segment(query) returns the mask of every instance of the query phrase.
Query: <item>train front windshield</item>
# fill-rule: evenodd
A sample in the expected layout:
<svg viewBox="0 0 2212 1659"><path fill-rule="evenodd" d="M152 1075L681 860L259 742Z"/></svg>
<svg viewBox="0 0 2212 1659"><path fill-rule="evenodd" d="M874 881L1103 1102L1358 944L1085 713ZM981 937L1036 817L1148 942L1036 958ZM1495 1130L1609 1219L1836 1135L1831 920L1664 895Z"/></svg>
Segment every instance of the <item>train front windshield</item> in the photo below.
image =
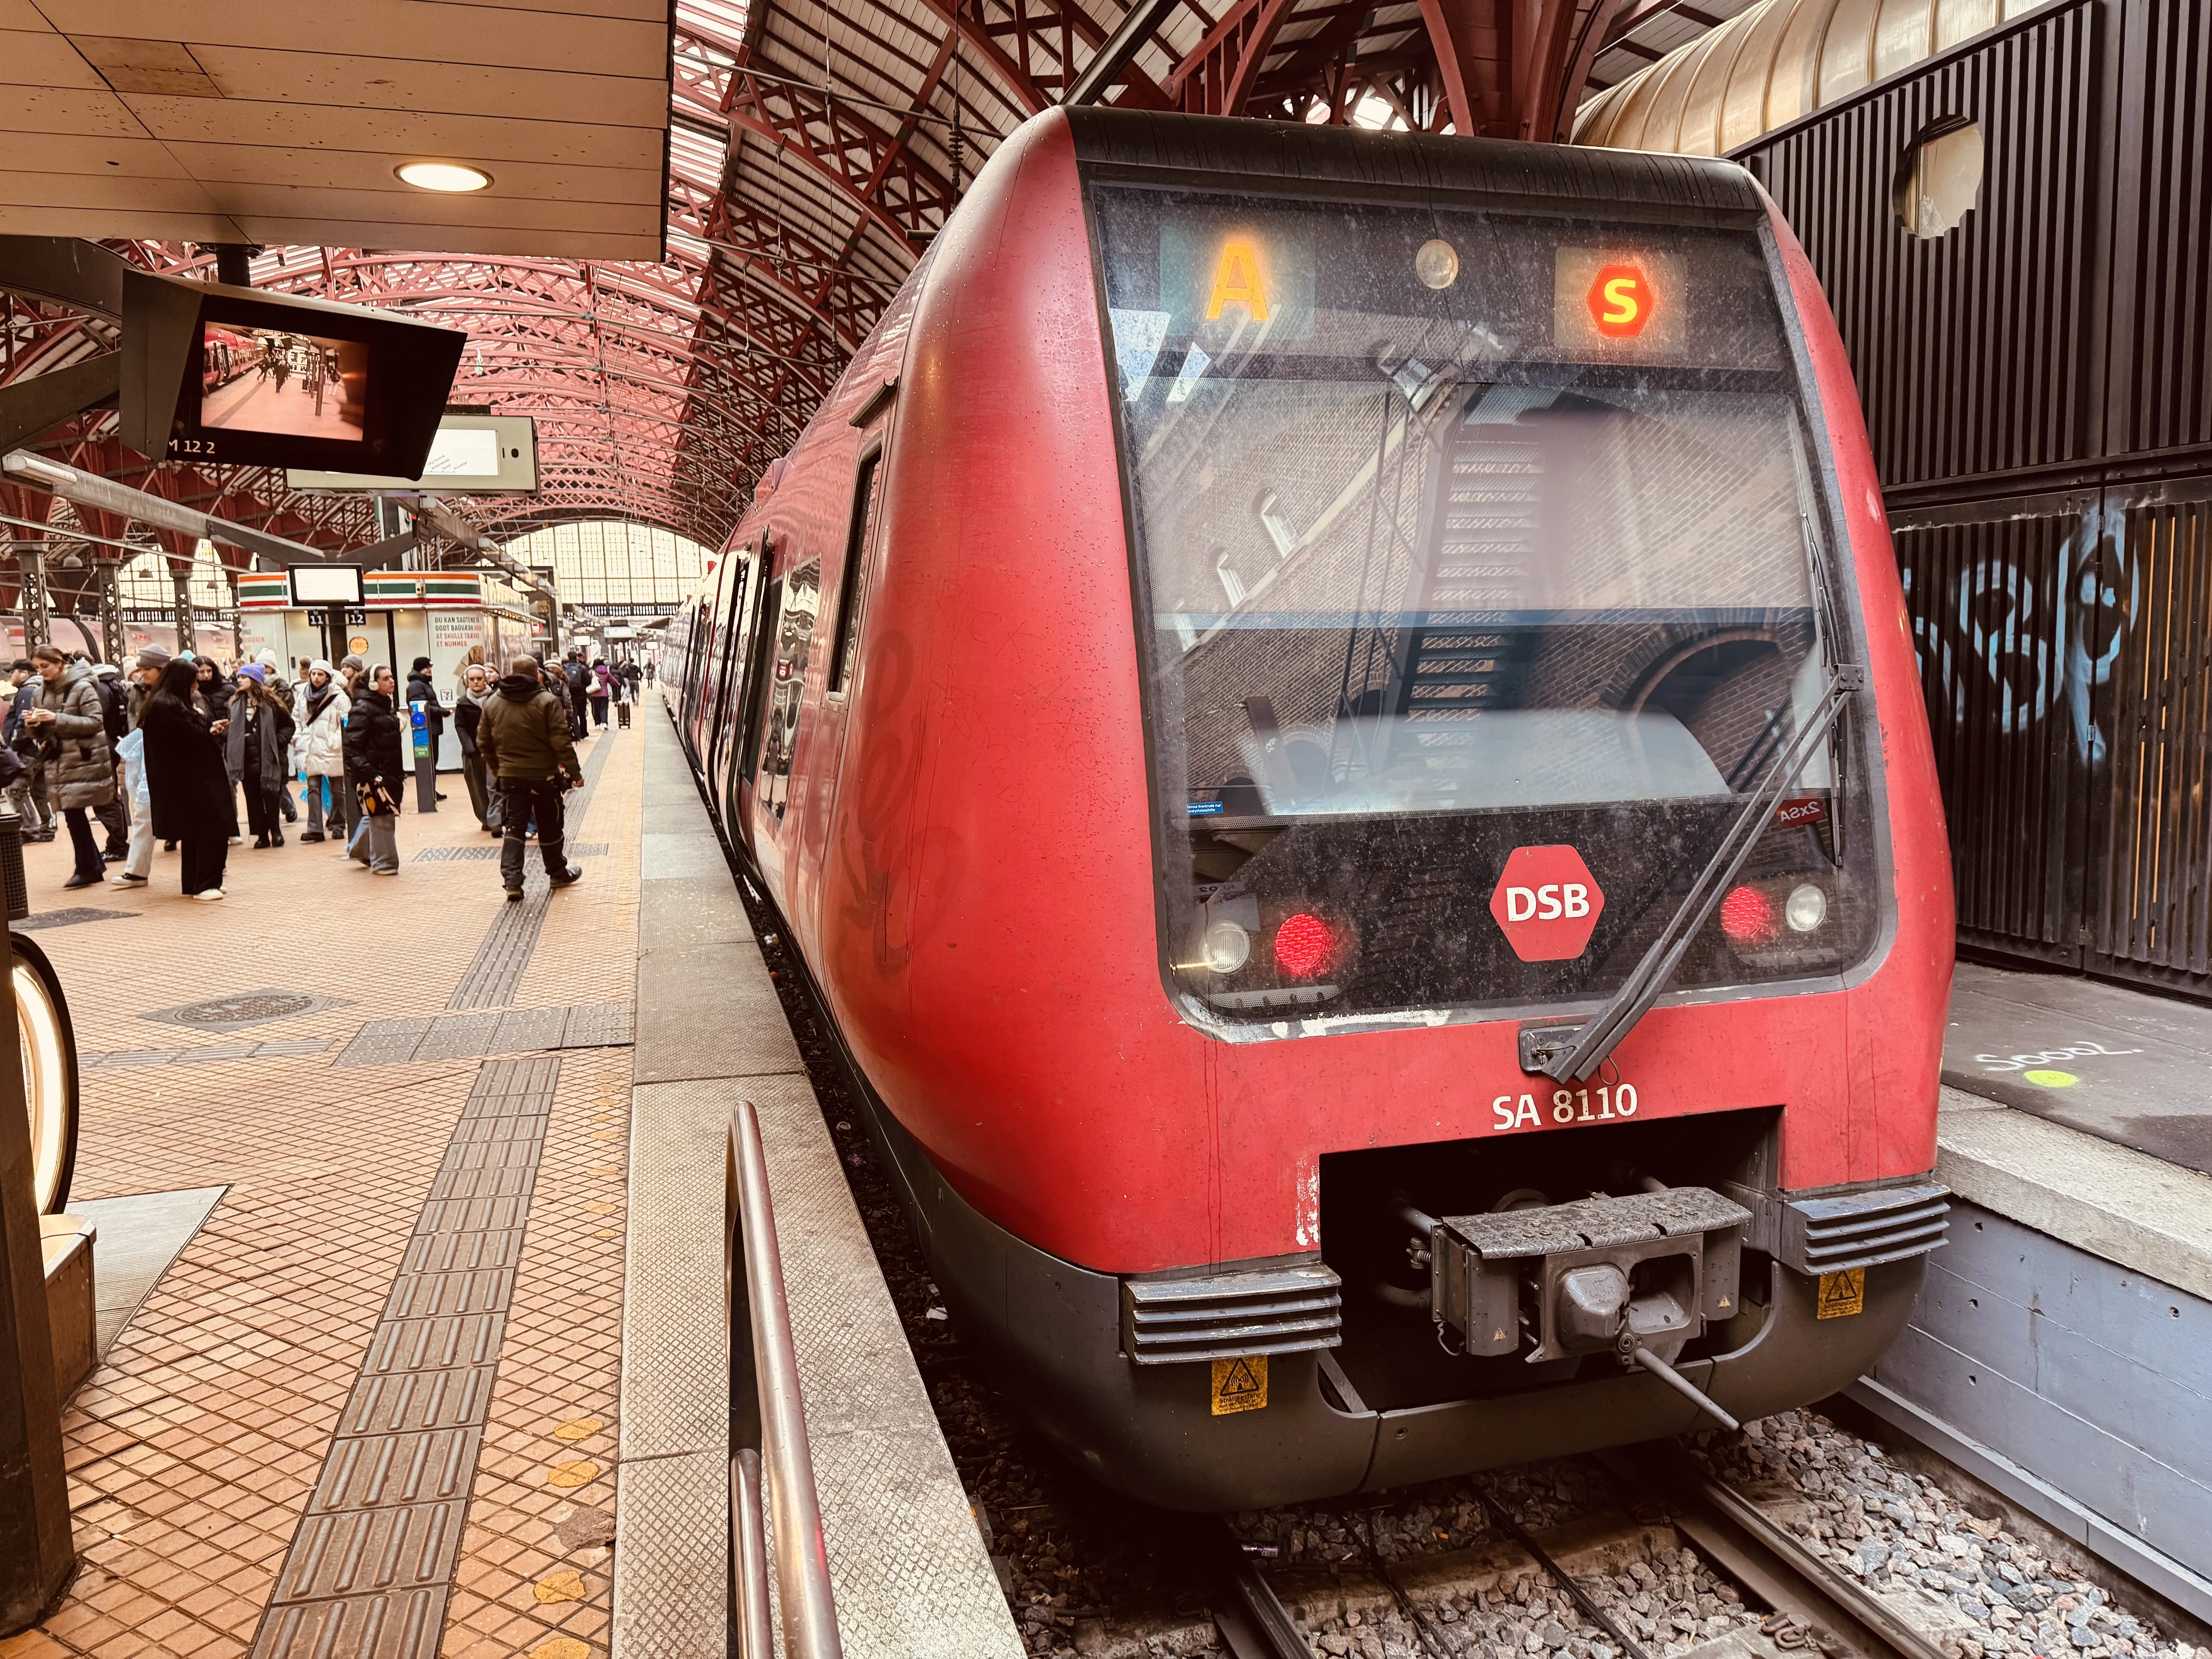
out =
<svg viewBox="0 0 2212 1659"><path fill-rule="evenodd" d="M1194 1014L1229 1024L1491 1007L1604 993L1635 963L1741 805L1816 707L1839 652L1844 589L1823 576L1825 521L1796 374L1755 230L1612 223L1510 213L1224 197L1099 183L1090 198L1108 306L1140 595L1171 981ZM1849 726L1813 755L1732 904L1675 976L1678 986L1835 973L1864 953L1873 936L1874 879Z"/></svg>

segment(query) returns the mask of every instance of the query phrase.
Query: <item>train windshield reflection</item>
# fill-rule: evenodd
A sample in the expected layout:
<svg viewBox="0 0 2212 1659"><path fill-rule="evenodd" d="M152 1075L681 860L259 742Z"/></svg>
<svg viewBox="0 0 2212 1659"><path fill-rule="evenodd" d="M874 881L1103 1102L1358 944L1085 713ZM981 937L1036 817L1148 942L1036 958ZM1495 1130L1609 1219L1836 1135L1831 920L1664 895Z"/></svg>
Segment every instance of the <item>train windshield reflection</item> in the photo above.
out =
<svg viewBox="0 0 2212 1659"><path fill-rule="evenodd" d="M1626 262L1604 260L1601 236L1523 221L1331 205L1296 212L1103 191L1099 215L1143 567L1152 605L1154 708L1182 727L1172 786L1195 817L1370 814L1721 796L1747 787L1817 696L1820 682L1808 548L1809 473L1775 312L1747 237L1674 231ZM1601 305L1658 295L1645 336L1618 344L1598 334L1583 288ZM1389 253L1399 242L1413 249L1391 275Z"/></svg>

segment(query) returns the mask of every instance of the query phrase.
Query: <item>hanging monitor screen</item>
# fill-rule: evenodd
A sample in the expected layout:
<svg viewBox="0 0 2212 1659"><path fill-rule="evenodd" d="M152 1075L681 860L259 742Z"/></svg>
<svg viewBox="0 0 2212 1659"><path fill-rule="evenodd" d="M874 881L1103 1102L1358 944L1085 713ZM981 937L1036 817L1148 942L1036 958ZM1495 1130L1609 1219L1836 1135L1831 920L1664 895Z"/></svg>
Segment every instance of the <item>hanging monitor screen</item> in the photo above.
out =
<svg viewBox="0 0 2212 1659"><path fill-rule="evenodd" d="M120 434L128 446L156 459L307 468L413 477L425 466L465 340L465 335L359 307L214 283L190 282L134 270L125 274Z"/></svg>
<svg viewBox="0 0 2212 1659"><path fill-rule="evenodd" d="M301 607L339 606L357 608L364 605L363 568L356 565L298 565L288 567L292 605Z"/></svg>

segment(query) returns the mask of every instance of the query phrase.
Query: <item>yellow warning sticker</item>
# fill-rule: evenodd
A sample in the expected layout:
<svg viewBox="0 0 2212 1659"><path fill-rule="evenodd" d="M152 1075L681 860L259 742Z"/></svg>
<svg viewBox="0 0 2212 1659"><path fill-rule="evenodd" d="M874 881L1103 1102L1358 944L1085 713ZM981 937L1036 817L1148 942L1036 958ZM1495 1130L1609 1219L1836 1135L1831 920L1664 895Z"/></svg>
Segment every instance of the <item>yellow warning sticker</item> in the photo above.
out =
<svg viewBox="0 0 2212 1659"><path fill-rule="evenodd" d="M1216 1416L1264 1408L1268 1400L1268 1363L1266 1355L1213 1360L1212 1364L1211 1390L1211 1412Z"/></svg>
<svg viewBox="0 0 2212 1659"><path fill-rule="evenodd" d="M1817 1317L1822 1320L1858 1315L1863 1311L1864 1304L1864 1268L1857 1267L1820 1274Z"/></svg>

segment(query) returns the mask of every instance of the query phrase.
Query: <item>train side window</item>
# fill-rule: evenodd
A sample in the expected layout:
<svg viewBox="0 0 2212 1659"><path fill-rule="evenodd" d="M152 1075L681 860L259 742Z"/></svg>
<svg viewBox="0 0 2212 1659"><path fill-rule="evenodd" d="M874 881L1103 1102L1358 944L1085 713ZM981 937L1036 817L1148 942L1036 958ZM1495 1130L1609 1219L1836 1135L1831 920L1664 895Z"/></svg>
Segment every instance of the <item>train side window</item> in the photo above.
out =
<svg viewBox="0 0 2212 1659"><path fill-rule="evenodd" d="M738 694L734 681L744 601L754 562L745 550L738 550L734 569L727 573L730 596L714 636L707 646L716 661L712 726L708 741L710 757L718 763L722 754L727 726Z"/></svg>
<svg viewBox="0 0 2212 1659"><path fill-rule="evenodd" d="M792 571L779 586L782 591L774 632L774 662L769 682L765 728L759 764L757 799L780 823L786 814L805 701L806 683L820 612L820 560L811 558Z"/></svg>
<svg viewBox="0 0 2212 1659"><path fill-rule="evenodd" d="M849 530L841 581L842 586L832 646L830 695L843 696L850 685L855 665L859 638L860 599L867 581L869 537L882 448L880 442L862 457L855 480Z"/></svg>

